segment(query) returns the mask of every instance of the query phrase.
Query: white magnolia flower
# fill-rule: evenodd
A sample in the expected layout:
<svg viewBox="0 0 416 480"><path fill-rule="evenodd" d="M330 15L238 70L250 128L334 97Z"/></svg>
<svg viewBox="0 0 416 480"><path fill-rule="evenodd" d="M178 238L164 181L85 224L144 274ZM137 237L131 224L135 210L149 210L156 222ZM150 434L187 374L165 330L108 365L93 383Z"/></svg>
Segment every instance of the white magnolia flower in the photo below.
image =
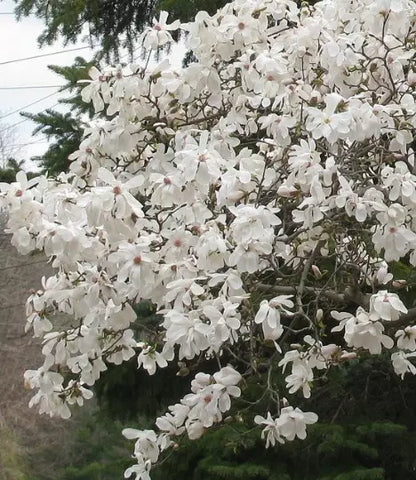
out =
<svg viewBox="0 0 416 480"><path fill-rule="evenodd" d="M298 408L294 408L290 406L282 408L279 416L274 421L269 411L266 418L259 415L255 416L255 423L265 426L262 432L262 438L266 437L266 449L270 446L274 446L276 442L283 443L287 440L292 441L297 437L301 439L306 439L306 426L317 422L318 416L312 412L303 412Z"/></svg>
<svg viewBox="0 0 416 480"><path fill-rule="evenodd" d="M149 27L145 29L142 35L143 46L147 49L156 49L163 46L168 43L172 41L172 37L169 31L176 30L179 26L180 22L177 20L170 24L166 23L168 17L168 13L164 11L160 11L160 15L158 20L154 18L153 21L153 27Z"/></svg>
<svg viewBox="0 0 416 480"><path fill-rule="evenodd" d="M133 213L138 216L143 216L142 205L134 197L130 192L143 184L144 179L138 175L123 183L115 179L114 175L103 167L98 170L98 178L102 180L111 187L102 187L99 194L105 206L111 210L113 210L116 216L120 217L124 217L128 214Z"/></svg>
<svg viewBox="0 0 416 480"><path fill-rule="evenodd" d="M331 312L331 314L336 320L340 321L340 325L331 330L335 332L345 329L344 337L349 347L353 347L357 349L362 348L366 349L373 354L380 354L383 346L388 349L392 348L394 344L393 340L388 336L384 334L384 327L379 321L372 320L370 315L363 309L359 306L355 316L345 312Z"/></svg>
<svg viewBox="0 0 416 480"><path fill-rule="evenodd" d="M262 431L261 437L263 440L266 436L266 448L269 448L269 446L275 446L276 442L284 444L284 439L280 432L279 426L278 426L276 421L274 421L269 411L266 418L259 415L256 415L254 419L255 423L259 425L263 425L264 427Z"/></svg>
<svg viewBox="0 0 416 480"><path fill-rule="evenodd" d="M141 366L151 375L155 374L157 366L160 368L166 367L168 363L162 354L156 351L152 346L144 344L145 343L141 342L136 345L143 349L137 357L139 369Z"/></svg>
<svg viewBox="0 0 416 480"><path fill-rule="evenodd" d="M404 305L400 299L397 294L391 293L385 290L381 290L376 295L372 295L370 299L370 318L373 320L378 320L379 318L383 320L392 321L398 320L402 312L403 313L407 313L407 309Z"/></svg>
<svg viewBox="0 0 416 480"><path fill-rule="evenodd" d="M292 369L292 373L286 377L286 380L288 391L292 394L301 389L305 398L309 398L311 394L311 390L310 385L313 380L313 373L312 369L305 365L301 364L295 364Z"/></svg>
<svg viewBox="0 0 416 480"><path fill-rule="evenodd" d="M402 330L398 330L395 335L397 339L397 347L403 350L416 351L416 326L407 326Z"/></svg>
<svg viewBox="0 0 416 480"><path fill-rule="evenodd" d="M294 408L289 406L282 409L279 417L276 421L280 429L281 435L290 441L297 437L301 439L306 439L306 426L317 422L318 416L312 412L303 412L298 408Z"/></svg>
<svg viewBox="0 0 416 480"><path fill-rule="evenodd" d="M122 432L123 436L128 439L131 440L131 439L136 440L135 447L135 452L136 456L141 457L148 459L153 463L157 461L159 457L159 448L157 442L157 437L156 433L152 430L140 430L129 428L125 428Z"/></svg>
<svg viewBox="0 0 416 480"><path fill-rule="evenodd" d="M313 107L308 109L308 117L306 127L311 132L314 139L318 139L322 137L326 138L331 143L333 143L340 138L344 138L349 132L351 117L348 111L336 113L337 108L341 102L345 105L344 99L339 95L335 93L330 93L325 98L325 110L320 110Z"/></svg>
<svg viewBox="0 0 416 480"><path fill-rule="evenodd" d="M403 379L406 373L411 373L412 375L416 375L416 366L407 359L416 357L416 353L406 353L399 351L391 355L392 364L395 372L398 375Z"/></svg>

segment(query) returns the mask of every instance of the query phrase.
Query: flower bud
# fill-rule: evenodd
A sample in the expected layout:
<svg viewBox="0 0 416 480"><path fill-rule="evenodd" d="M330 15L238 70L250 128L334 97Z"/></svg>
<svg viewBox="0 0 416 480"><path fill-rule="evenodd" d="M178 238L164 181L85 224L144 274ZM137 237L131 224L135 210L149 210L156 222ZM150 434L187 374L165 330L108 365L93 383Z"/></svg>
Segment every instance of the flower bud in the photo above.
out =
<svg viewBox="0 0 416 480"><path fill-rule="evenodd" d="M311 268L315 277L315 278L320 279L322 278L322 274L318 266L314 265L312 265Z"/></svg>
<svg viewBox="0 0 416 480"><path fill-rule="evenodd" d="M401 289L405 288L407 285L407 281L403 279L397 279L392 282L392 285L394 288Z"/></svg>
<svg viewBox="0 0 416 480"><path fill-rule="evenodd" d="M316 321L319 323L321 323L323 319L323 311L322 309L318 309L316 313Z"/></svg>
<svg viewBox="0 0 416 480"><path fill-rule="evenodd" d="M349 360L357 358L357 356L356 352L344 352L340 357L341 360Z"/></svg>

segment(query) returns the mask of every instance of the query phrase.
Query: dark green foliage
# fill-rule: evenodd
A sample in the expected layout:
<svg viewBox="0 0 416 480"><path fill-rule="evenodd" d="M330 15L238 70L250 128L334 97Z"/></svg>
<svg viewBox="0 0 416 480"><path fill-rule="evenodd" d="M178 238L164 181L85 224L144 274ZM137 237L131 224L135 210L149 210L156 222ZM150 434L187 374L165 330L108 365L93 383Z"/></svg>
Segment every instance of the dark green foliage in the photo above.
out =
<svg viewBox="0 0 416 480"><path fill-rule="evenodd" d="M314 395L308 401L299 396L291 401L305 411L317 411L321 422L309 427L306 441L297 440L265 450L259 428L252 423L254 414L271 410L274 415L274 405L265 398L257 403L255 410L247 410L247 402L258 402L263 389L261 375L241 383L245 399L233 401L233 407L221 428L210 428L197 442L181 437L176 448L169 450L161 463L152 470L152 480L306 480L416 480L416 378L408 376L403 382L392 371L389 355L367 356L330 370L327 376L316 383ZM113 480L121 478L122 472L135 461L129 458L134 443L125 441L121 435L122 427L154 428L154 418L188 392L193 373L191 364L189 375L182 377L175 376L178 367L174 364L152 376L141 370L137 370L136 359L119 366L110 367L98 383L96 392L100 403L101 414L92 416L82 423L77 437L70 447L72 461L58 472L54 480ZM158 318L151 304L144 302L136 306L137 320L134 326L140 339L147 330L156 331ZM276 373L271 382L284 392L283 379ZM207 372L217 370L216 362L206 362L201 369Z"/></svg>
<svg viewBox="0 0 416 480"><path fill-rule="evenodd" d="M402 279L406 281L406 287L400 289L400 292L397 292L405 303L410 308L416 306L416 271L413 265L411 265L409 261L404 260L399 262L393 262L389 270L393 275L395 279Z"/></svg>
<svg viewBox="0 0 416 480"><path fill-rule="evenodd" d="M5 167L6 168L0 168L0 182L11 183L16 181L16 175L19 171L23 169L24 160L19 162L12 158L9 158ZM36 175L31 172L26 172L26 174L29 179L34 177Z"/></svg>
<svg viewBox="0 0 416 480"><path fill-rule="evenodd" d="M172 361L166 368L158 369L157 374L150 376L144 368L137 369L137 359L133 358L121 365L108 364L108 370L104 372L99 380L95 385L95 389L100 406L112 416L123 420L135 418L138 414L153 419L157 416L164 413L169 405L175 403L185 394L189 391L193 373L183 364L182 368ZM157 345L158 341L157 328L161 318L156 314L154 306L149 302L144 301L134 306L137 316L137 320L131 327L136 333L136 338ZM215 360L201 360L199 366L204 372L213 373L217 370L217 364ZM150 332L156 332L152 336Z"/></svg>
<svg viewBox="0 0 416 480"><path fill-rule="evenodd" d="M191 441L185 438L179 440L178 445L152 474L152 480L183 480L251 480L403 480L416 480L416 410L416 378L408 377L403 383L393 372L388 354L381 356L367 356L332 369L326 377L317 382L314 395L308 401L299 396L295 401L305 411L317 411L321 422L310 427L306 441L298 440L266 450L258 428L253 423L253 411L247 411L247 401L256 402L260 397L263 389L261 376L242 384L245 400L237 400L224 427L210 429L199 441ZM127 419L141 428L153 428L153 419L189 391L189 385L192 374L183 378L175 375L178 369L175 364L153 376L137 369L135 359L120 367L110 367L98 384L98 397L102 406L115 417ZM140 338L142 328L155 331L158 320L151 305L146 302L135 306L138 317L135 327ZM274 408L266 398L255 406L258 414ZM276 373L271 382L284 392L282 375ZM208 363L201 370L214 371L217 365ZM137 413L141 416L137 423Z"/></svg>
<svg viewBox="0 0 416 480"><path fill-rule="evenodd" d="M95 386L96 393L101 408L109 413L114 418L128 419L135 418L138 414L153 418L162 413L167 406L181 396L184 391L189 387L189 379L175 375L179 368L174 364L159 371L157 375L151 376L143 369L137 369L137 359L133 358L129 361L117 366L110 364ZM134 306L137 316L137 321L131 326L136 333L138 339L149 339L147 331L154 331L160 319L155 313L154 306L150 303L144 301Z"/></svg>
<svg viewBox="0 0 416 480"><path fill-rule="evenodd" d="M276 480L416 480L416 411L416 380L411 376L403 382L392 371L388 355L384 357L370 357L352 362L331 372L328 381L319 386L311 400L297 399L303 411L317 411L321 422L308 428L308 438L304 441L297 440L265 450L258 429L253 428L252 413L248 416L244 411L243 401L236 402L231 423L222 428L209 431L197 442L185 440L160 469L155 469L154 480L161 480L169 474L169 480L178 480L184 478L191 480L243 479ZM244 395L254 399L257 387L254 383L245 387ZM263 414L267 406L260 403L257 411Z"/></svg>
<svg viewBox="0 0 416 480"><path fill-rule="evenodd" d="M182 0L161 0L159 10L164 10L169 12L173 19L179 19L184 22L194 19L196 13L202 10L208 12L211 16L219 9L229 2L229 0L190 0L186 1Z"/></svg>
<svg viewBox="0 0 416 480"><path fill-rule="evenodd" d="M393 373L388 355L377 357L369 356L361 361L357 360L330 371L328 381L322 380L310 401L299 398L292 403L298 403L304 411L317 411L321 422L308 428L308 438L304 441L298 440L266 450L258 428L253 423L253 413L245 411L247 404L242 400L234 402L234 407L222 428L212 428L196 442L183 438L178 441L178 447L170 452L164 462L152 472L152 480L183 480L304 480L416 480L416 379L410 376L403 382ZM117 397L117 407L113 409L113 413L123 414L126 409L130 411L131 425L138 424L140 428L153 428L153 418L173 402L189 391L190 375L178 383L173 370L166 376L145 377L137 372L135 364L131 362L122 376L117 377L116 369L102 379L100 398L105 403L107 398ZM259 400L261 389L259 380L242 385L245 399L251 401ZM255 407L260 414L274 406L262 401ZM134 418L134 409L144 415L138 421ZM148 311L147 322L149 326L152 314Z"/></svg>
<svg viewBox="0 0 416 480"><path fill-rule="evenodd" d="M54 480L111 480L121 478L123 470L127 468L130 463L131 444L122 437L121 432L124 427L120 422L108 418L101 414L97 413L86 420L81 428L79 428L77 435L71 447L71 463L58 471Z"/></svg>
<svg viewBox="0 0 416 480"><path fill-rule="evenodd" d="M63 38L65 44L74 43L79 39L86 25L88 29L88 38L91 43L100 45L106 53L110 52L116 55L120 47L133 48L133 43L138 33L144 25L150 22L157 4L155 0L55 0L51 2L47 0L16 0L17 5L16 12L19 18L33 14L45 21L45 28L38 40L40 45L53 44L59 37Z"/></svg>
<svg viewBox="0 0 416 480"><path fill-rule="evenodd" d="M74 59L73 65L67 66L49 65L48 68L59 76L65 84L62 90L75 94L73 96L64 100L65 105L70 106L70 110L79 113L85 113L92 117L94 113L94 110L92 105L82 101L80 93L84 85L77 82L88 79L90 79L88 72L94 63L93 61L89 62L79 56Z"/></svg>
<svg viewBox="0 0 416 480"><path fill-rule="evenodd" d="M34 133L40 132L44 134L48 140L55 140L49 146L48 150L41 156L32 158L33 161L39 162L42 170L52 176L68 170L70 163L68 156L77 150L82 139L82 125L78 119L73 117L69 112L63 114L48 108L45 112L35 114L25 113L24 116L28 118L38 125L34 131Z"/></svg>
<svg viewBox="0 0 416 480"><path fill-rule="evenodd" d="M174 403L189 387L189 378L176 376L177 368L174 364L159 371L157 375L151 377L145 370L137 368L137 360L135 358L118 366L109 365L108 370L102 374L101 378L96 385L96 392L102 409L107 411L116 418L127 419L136 417L138 413L153 418L163 412L169 404Z"/></svg>
<svg viewBox="0 0 416 480"><path fill-rule="evenodd" d="M378 468L373 468L371 469L357 469L349 471L345 473L340 474L335 477L326 477L321 480L385 480L385 476L383 470Z"/></svg>
<svg viewBox="0 0 416 480"><path fill-rule="evenodd" d="M15 181L16 179L16 171L12 170L14 169L7 168L5 169L0 169L0 182L9 183L11 183Z"/></svg>
<svg viewBox="0 0 416 480"><path fill-rule="evenodd" d="M342 425L320 424L310 428L307 440L297 441L265 450L264 441L259 439L258 432L253 432L247 427L236 423L207 433L197 442L185 441L160 469L155 469L154 480L161 480L169 474L169 480L179 480L183 478L190 480L245 479L268 480L366 480L415 479L414 466L414 453L408 448L404 448L407 442L414 446L416 436L407 432L406 427L387 422L376 422L363 425Z"/></svg>
<svg viewBox="0 0 416 480"><path fill-rule="evenodd" d="M84 123L82 119L92 116L91 106L84 103L81 98L80 93L82 86L76 82L88 78L88 71L92 65L81 57L77 57L72 66L63 67L52 65L47 67L60 76L66 85L61 89L73 95L60 101L60 103L70 107L70 112L62 113L51 109L35 114L25 112L21 115L31 120L37 125L32 134L42 133L51 142L48 149L42 156L31 159L37 161L42 169L43 173L47 173L51 176L55 176L64 171L68 170L70 163L67 157L78 149L82 139Z"/></svg>

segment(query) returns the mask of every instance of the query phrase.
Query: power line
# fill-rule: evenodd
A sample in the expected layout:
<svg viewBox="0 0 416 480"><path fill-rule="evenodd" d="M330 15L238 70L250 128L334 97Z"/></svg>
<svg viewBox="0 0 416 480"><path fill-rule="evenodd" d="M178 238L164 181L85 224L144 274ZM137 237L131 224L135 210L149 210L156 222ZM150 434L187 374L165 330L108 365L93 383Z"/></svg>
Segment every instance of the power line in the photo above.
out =
<svg viewBox="0 0 416 480"><path fill-rule="evenodd" d="M29 120L30 119L26 118L25 119L15 123L15 124L10 125L5 128L1 130L0 129L0 134L9 130Z"/></svg>
<svg viewBox="0 0 416 480"><path fill-rule="evenodd" d="M0 134L1 134L17 126L30 120L32 120L28 118L26 118L6 127L1 130L0 129ZM35 114L36 115L42 113L59 105L61 104L58 102L55 103L55 104L40 111Z"/></svg>
<svg viewBox="0 0 416 480"><path fill-rule="evenodd" d="M56 55L63 53L71 52L86 49L91 49L95 47L95 45L90 46L78 47L76 48L68 49L55 52L42 54L29 57L22 58L10 60L2 62L0 62L0 65L4 65L28 60L44 57Z"/></svg>
<svg viewBox="0 0 416 480"><path fill-rule="evenodd" d="M58 88L62 88L66 86L64 85L34 85L32 86L16 86L0 87L0 90L11 90L30 89L41 89Z"/></svg>
<svg viewBox="0 0 416 480"><path fill-rule="evenodd" d="M47 138L43 138L43 139L35 141L28 142L22 143L13 144L9 145L6 145L7 148L13 148L26 146L41 143L48 143L49 140L45 139Z"/></svg>
<svg viewBox="0 0 416 480"><path fill-rule="evenodd" d="M0 120L2 120L21 111L42 101L48 98L57 94L57 93L61 93L58 91L56 91L37 100L20 108L9 113L1 117L0 116Z"/></svg>

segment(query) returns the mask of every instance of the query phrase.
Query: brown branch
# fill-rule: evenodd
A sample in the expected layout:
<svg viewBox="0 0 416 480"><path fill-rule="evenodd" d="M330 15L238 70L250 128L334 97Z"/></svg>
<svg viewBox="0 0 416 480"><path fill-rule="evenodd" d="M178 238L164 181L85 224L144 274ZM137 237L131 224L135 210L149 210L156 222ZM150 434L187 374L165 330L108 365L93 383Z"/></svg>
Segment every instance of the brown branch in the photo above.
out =
<svg viewBox="0 0 416 480"><path fill-rule="evenodd" d="M348 303L345 296L336 292L332 290L326 290L308 286L304 286L303 291L305 293L315 295L320 295L325 297L335 303L344 304ZM293 286L288 286L268 285L259 283L256 286L258 290L267 293L273 293L287 295L297 295L299 290L298 287Z"/></svg>

